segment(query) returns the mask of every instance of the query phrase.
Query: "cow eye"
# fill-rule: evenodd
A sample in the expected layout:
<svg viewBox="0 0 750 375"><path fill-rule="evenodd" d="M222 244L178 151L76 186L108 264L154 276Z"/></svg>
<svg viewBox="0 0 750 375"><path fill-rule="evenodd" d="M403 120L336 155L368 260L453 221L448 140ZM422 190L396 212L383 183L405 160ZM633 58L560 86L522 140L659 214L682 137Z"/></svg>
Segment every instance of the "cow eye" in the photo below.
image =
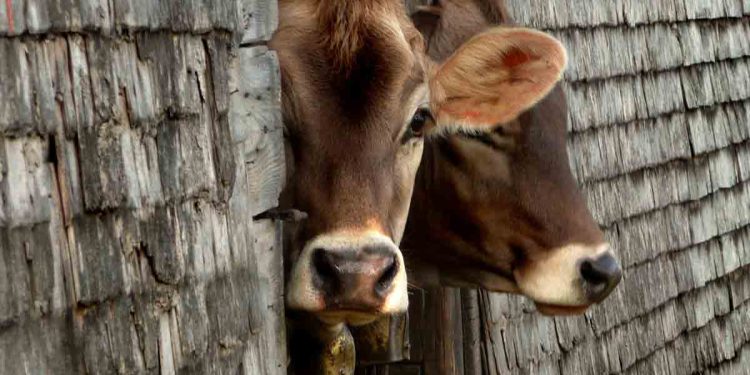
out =
<svg viewBox="0 0 750 375"><path fill-rule="evenodd" d="M419 108L414 114L411 120L410 119L409 127L405 136L406 139L418 137L422 137L424 133L428 126L432 123L433 119L431 113L429 109L423 108Z"/></svg>

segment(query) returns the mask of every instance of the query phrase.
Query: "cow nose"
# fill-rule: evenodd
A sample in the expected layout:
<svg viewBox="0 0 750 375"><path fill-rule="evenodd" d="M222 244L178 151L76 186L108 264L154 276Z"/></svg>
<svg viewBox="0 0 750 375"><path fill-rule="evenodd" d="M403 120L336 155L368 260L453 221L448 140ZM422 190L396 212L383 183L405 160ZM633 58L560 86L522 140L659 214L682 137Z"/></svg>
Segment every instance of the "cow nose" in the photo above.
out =
<svg viewBox="0 0 750 375"><path fill-rule="evenodd" d="M610 253L606 253L594 259L587 259L580 263L580 273L584 283L588 299L593 303L598 303L608 296L621 280L622 272L617 260Z"/></svg>
<svg viewBox="0 0 750 375"><path fill-rule="evenodd" d="M328 308L352 310L363 310L367 311L380 308L391 290L399 268L399 259L394 249L386 245L381 246L370 246L358 249L332 249L318 248L313 251L312 258L312 271L316 286L323 294Z"/></svg>

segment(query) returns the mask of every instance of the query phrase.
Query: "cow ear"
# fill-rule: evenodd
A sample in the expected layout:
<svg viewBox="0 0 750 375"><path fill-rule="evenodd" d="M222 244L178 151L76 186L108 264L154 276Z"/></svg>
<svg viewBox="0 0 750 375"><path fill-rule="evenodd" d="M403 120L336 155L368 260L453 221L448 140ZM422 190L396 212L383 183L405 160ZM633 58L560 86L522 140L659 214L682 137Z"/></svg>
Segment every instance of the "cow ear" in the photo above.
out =
<svg viewBox="0 0 750 375"><path fill-rule="evenodd" d="M487 130L514 119L547 95L560 79L567 62L566 52L560 42L547 34L530 29L497 27L478 35L465 43L436 70L430 81L430 106L438 129L449 130L456 127L478 131Z"/></svg>

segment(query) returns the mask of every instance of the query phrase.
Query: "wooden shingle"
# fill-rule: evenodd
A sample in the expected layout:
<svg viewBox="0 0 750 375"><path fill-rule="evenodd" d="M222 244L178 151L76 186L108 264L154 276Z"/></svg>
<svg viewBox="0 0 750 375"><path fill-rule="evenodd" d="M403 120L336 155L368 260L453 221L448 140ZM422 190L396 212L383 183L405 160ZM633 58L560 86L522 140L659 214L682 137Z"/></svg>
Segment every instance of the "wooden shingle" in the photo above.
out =
<svg viewBox="0 0 750 375"><path fill-rule="evenodd" d="M284 373L286 365L282 258L277 223L248 219L276 205L284 176L278 64L274 55L263 46L276 24L275 1L218 1L64 0L52 2L11 0L0 5L0 270L0 373L108 373L115 371L142 373L218 373L242 371L251 374ZM253 93L253 103L231 100L230 93ZM239 41L244 34L251 35L254 47L240 50ZM233 113L253 113L249 121L234 121Z"/></svg>

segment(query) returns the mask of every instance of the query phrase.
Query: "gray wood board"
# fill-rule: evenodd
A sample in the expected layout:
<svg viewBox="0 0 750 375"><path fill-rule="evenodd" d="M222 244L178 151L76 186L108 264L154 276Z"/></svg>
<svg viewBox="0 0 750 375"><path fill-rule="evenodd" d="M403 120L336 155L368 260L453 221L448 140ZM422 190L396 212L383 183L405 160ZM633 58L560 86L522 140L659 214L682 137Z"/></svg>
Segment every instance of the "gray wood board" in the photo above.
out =
<svg viewBox="0 0 750 375"><path fill-rule="evenodd" d="M286 360L282 259L278 226L270 221L253 222L250 217L276 205L284 176L278 62L263 44L276 24L275 1L232 1L153 2L129 1L22 2L11 0L13 29L9 30L7 4L0 5L0 315L0 373L212 373L285 374ZM243 35L258 46L237 48Z"/></svg>

